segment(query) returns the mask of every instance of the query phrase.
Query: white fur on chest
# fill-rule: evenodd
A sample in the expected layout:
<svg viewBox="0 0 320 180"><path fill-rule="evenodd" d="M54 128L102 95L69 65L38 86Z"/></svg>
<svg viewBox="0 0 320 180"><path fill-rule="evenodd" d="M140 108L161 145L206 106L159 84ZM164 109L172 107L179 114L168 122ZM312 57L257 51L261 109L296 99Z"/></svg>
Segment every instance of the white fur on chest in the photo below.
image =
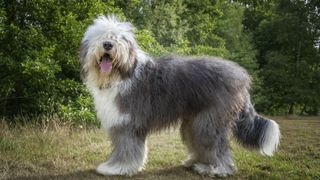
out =
<svg viewBox="0 0 320 180"><path fill-rule="evenodd" d="M95 107L97 112L97 116L98 118L101 122L102 127L106 129L110 129L112 127L120 125L125 123L129 121L129 115L120 112L115 102L115 99L118 93L119 93L118 86L111 86L110 88L102 89L96 89L92 90L92 91L94 98Z"/></svg>

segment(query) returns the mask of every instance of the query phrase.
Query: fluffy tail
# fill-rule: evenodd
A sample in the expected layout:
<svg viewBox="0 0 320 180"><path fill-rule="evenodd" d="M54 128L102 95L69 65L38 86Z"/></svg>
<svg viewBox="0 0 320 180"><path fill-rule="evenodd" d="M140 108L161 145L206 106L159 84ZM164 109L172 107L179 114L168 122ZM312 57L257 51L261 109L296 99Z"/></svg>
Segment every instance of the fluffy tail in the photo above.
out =
<svg viewBox="0 0 320 180"><path fill-rule="evenodd" d="M278 146L280 141L280 134L279 125L274 121L270 119L265 118L257 114L254 109L250 101L250 97L248 97L244 108L241 112L237 121L236 120L236 125L234 129L233 128L233 133L239 142L243 145L250 148L259 149L261 154L271 156Z"/></svg>

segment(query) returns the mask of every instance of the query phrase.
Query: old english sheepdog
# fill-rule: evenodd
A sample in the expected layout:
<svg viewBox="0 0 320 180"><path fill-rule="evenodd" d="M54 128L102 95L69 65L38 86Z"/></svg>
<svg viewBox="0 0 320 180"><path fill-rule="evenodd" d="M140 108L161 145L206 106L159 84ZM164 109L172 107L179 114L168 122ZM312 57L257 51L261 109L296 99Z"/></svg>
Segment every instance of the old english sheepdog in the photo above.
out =
<svg viewBox="0 0 320 180"><path fill-rule="evenodd" d="M249 91L251 81L247 71L235 63L218 57L188 57L172 55L154 59L140 49L135 39L134 28L131 23L121 21L115 16L99 16L87 29L82 40L80 49L81 77L93 96L98 119L109 134L113 147L112 151L107 161L99 165L96 170L99 174L108 175L126 175L131 176L143 169L147 156L146 138L148 134L180 124L181 137L188 150L188 159L182 164L201 174L223 177L235 173L235 166L229 144L229 136L231 132L241 144L247 147L259 149L262 154L272 155L279 143L280 133L278 124L274 121L260 116L256 113L250 100Z"/></svg>

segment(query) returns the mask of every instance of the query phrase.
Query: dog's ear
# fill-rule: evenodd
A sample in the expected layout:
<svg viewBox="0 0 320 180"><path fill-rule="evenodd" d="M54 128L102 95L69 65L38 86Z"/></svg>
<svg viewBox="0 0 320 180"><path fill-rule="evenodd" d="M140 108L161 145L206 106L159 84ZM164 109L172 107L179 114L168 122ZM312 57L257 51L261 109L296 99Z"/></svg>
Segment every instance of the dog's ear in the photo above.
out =
<svg viewBox="0 0 320 180"><path fill-rule="evenodd" d="M84 81L87 75L87 68L85 66L86 62L86 58L88 50L88 40L86 40L81 42L80 51L80 78Z"/></svg>

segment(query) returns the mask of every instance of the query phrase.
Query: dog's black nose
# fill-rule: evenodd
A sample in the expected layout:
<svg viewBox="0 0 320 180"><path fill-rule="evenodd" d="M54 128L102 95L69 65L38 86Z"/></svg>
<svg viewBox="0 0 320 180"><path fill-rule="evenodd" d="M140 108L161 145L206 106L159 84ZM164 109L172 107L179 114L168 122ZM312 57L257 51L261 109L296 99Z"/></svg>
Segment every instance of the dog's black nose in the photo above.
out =
<svg viewBox="0 0 320 180"><path fill-rule="evenodd" d="M109 41L105 41L103 44L104 49L107 50L111 50L113 46L113 44Z"/></svg>

